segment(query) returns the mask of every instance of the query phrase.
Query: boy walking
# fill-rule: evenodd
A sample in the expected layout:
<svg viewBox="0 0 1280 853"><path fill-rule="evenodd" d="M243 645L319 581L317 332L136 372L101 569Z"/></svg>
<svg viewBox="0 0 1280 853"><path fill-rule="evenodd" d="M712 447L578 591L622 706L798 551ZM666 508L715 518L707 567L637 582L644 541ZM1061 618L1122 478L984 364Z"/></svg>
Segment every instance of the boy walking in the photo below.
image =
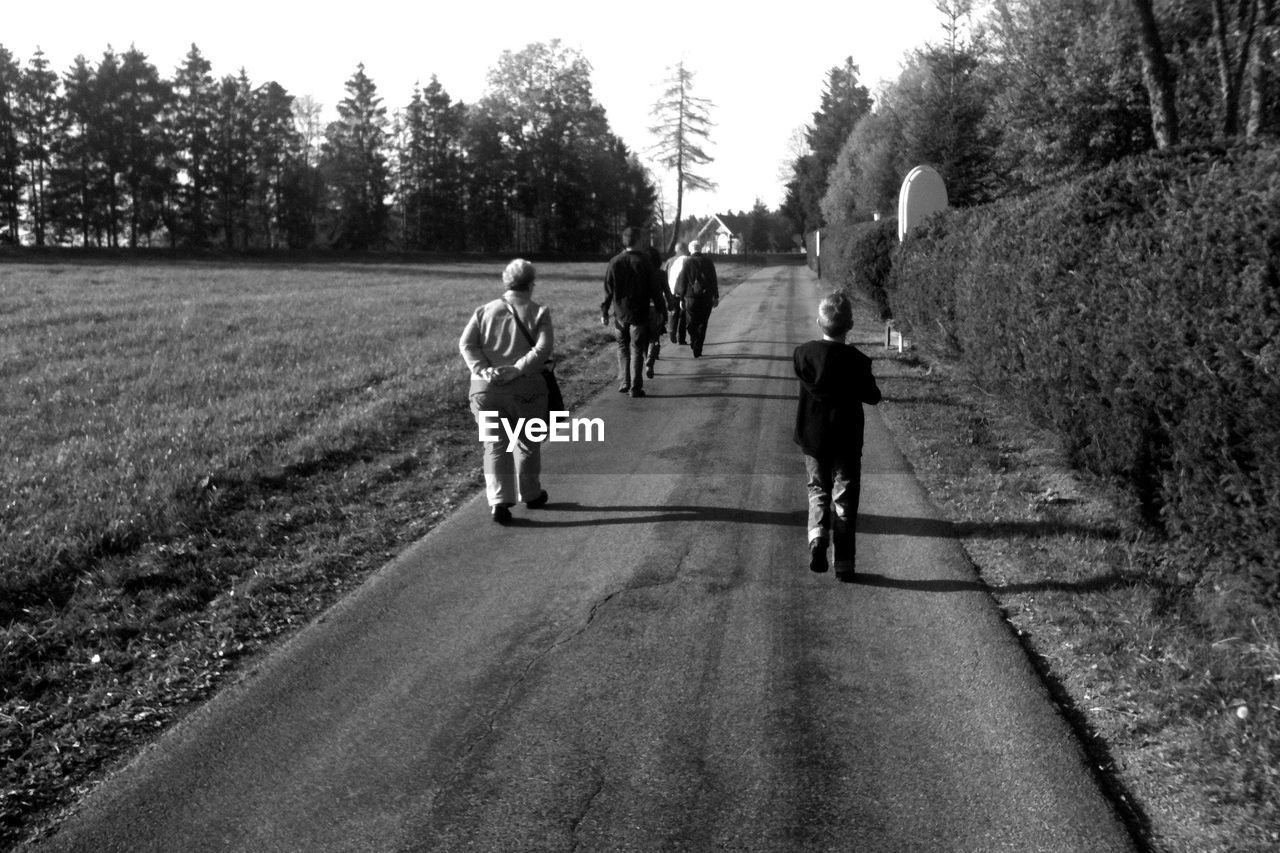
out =
<svg viewBox="0 0 1280 853"><path fill-rule="evenodd" d="M817 321L824 338L807 342L795 348L793 360L800 387L794 438L804 453L808 493L808 520L809 568L816 573L828 571L827 552L829 544L833 545L836 576L841 581L853 581L855 558L855 527L859 500L864 421L862 404L876 405L882 397L871 371L871 359L844 340L853 325L852 303L844 292L835 292L821 300Z"/></svg>

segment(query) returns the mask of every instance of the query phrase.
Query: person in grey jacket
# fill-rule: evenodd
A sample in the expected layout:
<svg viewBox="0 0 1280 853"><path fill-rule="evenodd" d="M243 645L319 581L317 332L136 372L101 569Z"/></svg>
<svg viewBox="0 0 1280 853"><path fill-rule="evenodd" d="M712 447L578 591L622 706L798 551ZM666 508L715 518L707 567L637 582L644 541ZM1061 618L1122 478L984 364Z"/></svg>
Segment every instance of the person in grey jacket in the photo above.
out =
<svg viewBox="0 0 1280 853"><path fill-rule="evenodd" d="M512 520L510 509L519 501L534 509L547 505L548 495L541 483L540 442L530 441L522 430L511 450L506 429L514 430L519 419L547 418L547 385L542 375L543 364L550 358L555 343L550 310L530 298L537 274L532 263L518 258L507 266L502 276L506 289L502 296L481 306L473 312L460 338L459 349L471 375L470 407L481 429L500 421L505 427L495 430L497 441L484 441L483 465L488 501L494 521L504 525ZM531 345L521 330L521 323L535 342Z"/></svg>

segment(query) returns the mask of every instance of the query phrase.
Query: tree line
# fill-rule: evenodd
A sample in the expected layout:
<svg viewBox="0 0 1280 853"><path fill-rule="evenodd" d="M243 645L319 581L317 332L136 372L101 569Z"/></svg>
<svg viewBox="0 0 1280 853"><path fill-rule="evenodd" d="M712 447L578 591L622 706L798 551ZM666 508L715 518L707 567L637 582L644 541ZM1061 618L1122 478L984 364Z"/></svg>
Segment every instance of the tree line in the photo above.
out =
<svg viewBox="0 0 1280 853"><path fill-rule="evenodd" d="M907 55L901 74L872 97L851 57L828 73L819 109L804 134L805 150L792 161L783 212L799 232L869 220L875 214L894 215L901 180L912 167L929 163L943 175L953 205L964 206L990 201L1089 173L1121 159L1156 149L1275 135L1280 128L1280 81L1275 73L1280 39L1275 0L1176 0L1155 4L1148 0L994 0L975 21L972 0L939 0L943 38Z"/></svg>
<svg viewBox="0 0 1280 853"><path fill-rule="evenodd" d="M489 75L487 91L476 105L453 100L433 74L427 86L416 85L409 103L391 115L361 64L348 81L334 121L321 122L321 106L309 97L296 98L276 82L254 84L244 71L218 78L195 44L169 80L135 46L120 54L109 47L95 64L80 56L59 75L39 49L24 67L0 45L0 243L41 246L222 248L236 250L322 247L357 250L596 252L611 249L622 226L651 217L657 195L646 169L610 128L604 110L591 93L590 65L581 53L554 40L503 53Z"/></svg>

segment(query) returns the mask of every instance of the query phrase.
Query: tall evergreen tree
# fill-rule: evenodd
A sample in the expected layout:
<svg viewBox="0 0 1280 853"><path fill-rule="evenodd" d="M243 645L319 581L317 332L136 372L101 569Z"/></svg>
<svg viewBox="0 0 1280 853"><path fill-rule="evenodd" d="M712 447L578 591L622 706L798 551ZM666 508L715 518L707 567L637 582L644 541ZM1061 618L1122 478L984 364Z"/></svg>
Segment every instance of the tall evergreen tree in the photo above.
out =
<svg viewBox="0 0 1280 853"><path fill-rule="evenodd" d="M109 108L113 119L112 128L122 148L117 179L127 190L129 246L136 247L160 225L164 199L172 179L170 168L170 143L164 132L162 120L170 105L171 91L167 82L162 80L155 66L134 46L121 59L114 100Z"/></svg>
<svg viewBox="0 0 1280 853"><path fill-rule="evenodd" d="M21 210L20 206L25 184L22 166L22 146L20 132L20 106L21 74L19 66L12 53L0 44L0 241L16 245L20 242Z"/></svg>
<svg viewBox="0 0 1280 853"><path fill-rule="evenodd" d="M818 111L813 113L813 123L807 130L806 136L812 153L816 157L820 171L829 170L834 163L840 149L859 120L871 110L873 102L868 88L859 81L860 70L851 57L846 57L844 65L830 68Z"/></svg>
<svg viewBox="0 0 1280 853"><path fill-rule="evenodd" d="M210 241L211 204L213 193L211 182L212 159L215 147L215 126L218 104L218 87L212 75L212 66L203 56L196 45L192 44L183 64L177 69L173 85L175 96L172 123L176 166L180 176L176 201L180 211L175 224L185 242L198 247L207 246Z"/></svg>
<svg viewBox="0 0 1280 853"><path fill-rule="evenodd" d="M962 38L960 20L969 15L969 0L947 0L936 5L944 17L945 42L918 50L900 79L895 108L906 145L905 151L912 165L929 164L937 168L946 183L950 202L963 207L990 200L996 192L995 153L998 136L986 118L993 95L983 72L982 47Z"/></svg>
<svg viewBox="0 0 1280 853"><path fill-rule="evenodd" d="M694 73L681 61L669 69L663 92L650 111L658 123L650 127L650 133L658 138L653 152L658 163L674 172L676 177L676 206L674 220L679 223L683 210L683 198L685 190L708 190L715 187L714 183L696 170L714 159L701 147L708 141L711 126L710 111L713 105L709 99L692 95ZM667 253L673 252L679 237L678 230L673 231L667 249Z"/></svg>
<svg viewBox="0 0 1280 853"><path fill-rule="evenodd" d="M463 157L462 148L466 109L464 104L455 104L433 74L425 90L415 87L412 101L404 112L404 126L399 155L399 193L406 245L420 249L455 250L463 248L465 236L461 202L463 185Z"/></svg>
<svg viewBox="0 0 1280 853"><path fill-rule="evenodd" d="M361 63L346 85L347 96L338 105L338 119L327 127L323 158L328 181L334 190L336 205L332 230L334 246L364 250L380 247L385 241L388 221L389 169L385 151L388 124L387 113L373 83Z"/></svg>
<svg viewBox="0 0 1280 853"><path fill-rule="evenodd" d="M99 206L101 165L93 150L90 128L93 122L93 71L84 55L79 55L62 79L66 112L66 124L59 157L51 177L48 201L49 223L55 239L89 246L100 233L96 215Z"/></svg>
<svg viewBox="0 0 1280 853"><path fill-rule="evenodd" d="M52 71L42 51L38 48L22 77L19 103L20 107L19 122L23 140L22 156L25 162L26 174L28 220L35 246L44 246L48 240L50 184L59 147L66 131L65 103L59 91L57 74Z"/></svg>
<svg viewBox="0 0 1280 853"><path fill-rule="evenodd" d="M500 122L482 101L480 108L469 110L464 136L464 177L466 189L466 217L469 248L490 252L508 249L513 245L509 223L509 207L515 195L516 169L511 153L504 143Z"/></svg>
<svg viewBox="0 0 1280 853"><path fill-rule="evenodd" d="M320 152L323 129L321 124L322 106L310 96L300 96L293 101L294 136L299 148L285 175L282 189L280 217L286 244L294 248L310 247L316 243L327 196L327 188L320 167Z"/></svg>
<svg viewBox="0 0 1280 853"><path fill-rule="evenodd" d="M824 224L821 203L829 182L829 174L845 141L859 120L870 111L873 103L869 90L859 81L860 69L850 56L844 63L829 70L818 110L813 113L813 123L806 128L805 135L809 150L795 160L792 179L788 183L783 209L800 233L808 233Z"/></svg>
<svg viewBox="0 0 1280 853"><path fill-rule="evenodd" d="M98 193L102 203L99 209L98 219L107 247L119 248L125 202L120 177L126 168L128 159L126 134L117 132L116 123L120 121L118 109L121 99L121 81L120 58L109 45L92 78L88 93L88 146L90 156L96 158L101 166Z"/></svg>
<svg viewBox="0 0 1280 853"><path fill-rule="evenodd" d="M255 123L253 88L245 70L241 69L238 76L224 76L219 85L210 183L214 193L213 210L221 231L221 240L226 249L250 247L252 229L251 216L252 202L256 179L254 169Z"/></svg>
<svg viewBox="0 0 1280 853"><path fill-rule="evenodd" d="M256 179L254 190L255 226L259 244L273 249L290 245L285 222L285 210L291 205L287 197L291 190L291 175L303 158L303 144L294 125L293 98L279 83L272 81L255 90L252 97L254 124L253 170Z"/></svg>

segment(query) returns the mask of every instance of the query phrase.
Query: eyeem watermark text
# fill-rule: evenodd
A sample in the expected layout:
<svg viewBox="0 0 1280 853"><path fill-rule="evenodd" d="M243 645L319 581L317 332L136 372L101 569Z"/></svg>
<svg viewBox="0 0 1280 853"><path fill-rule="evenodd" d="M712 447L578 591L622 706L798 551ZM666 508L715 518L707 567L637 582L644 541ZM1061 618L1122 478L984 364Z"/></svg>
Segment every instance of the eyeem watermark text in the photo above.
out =
<svg viewBox="0 0 1280 853"><path fill-rule="evenodd" d="M501 419L497 411L483 410L478 413L478 424L479 440L484 443L500 442L502 432L507 436L507 451L514 451L522 434L528 442L537 443L545 441L556 442L604 441L604 423L602 418L570 418L568 411L554 411L549 413L549 421L538 418L518 418L514 424Z"/></svg>

